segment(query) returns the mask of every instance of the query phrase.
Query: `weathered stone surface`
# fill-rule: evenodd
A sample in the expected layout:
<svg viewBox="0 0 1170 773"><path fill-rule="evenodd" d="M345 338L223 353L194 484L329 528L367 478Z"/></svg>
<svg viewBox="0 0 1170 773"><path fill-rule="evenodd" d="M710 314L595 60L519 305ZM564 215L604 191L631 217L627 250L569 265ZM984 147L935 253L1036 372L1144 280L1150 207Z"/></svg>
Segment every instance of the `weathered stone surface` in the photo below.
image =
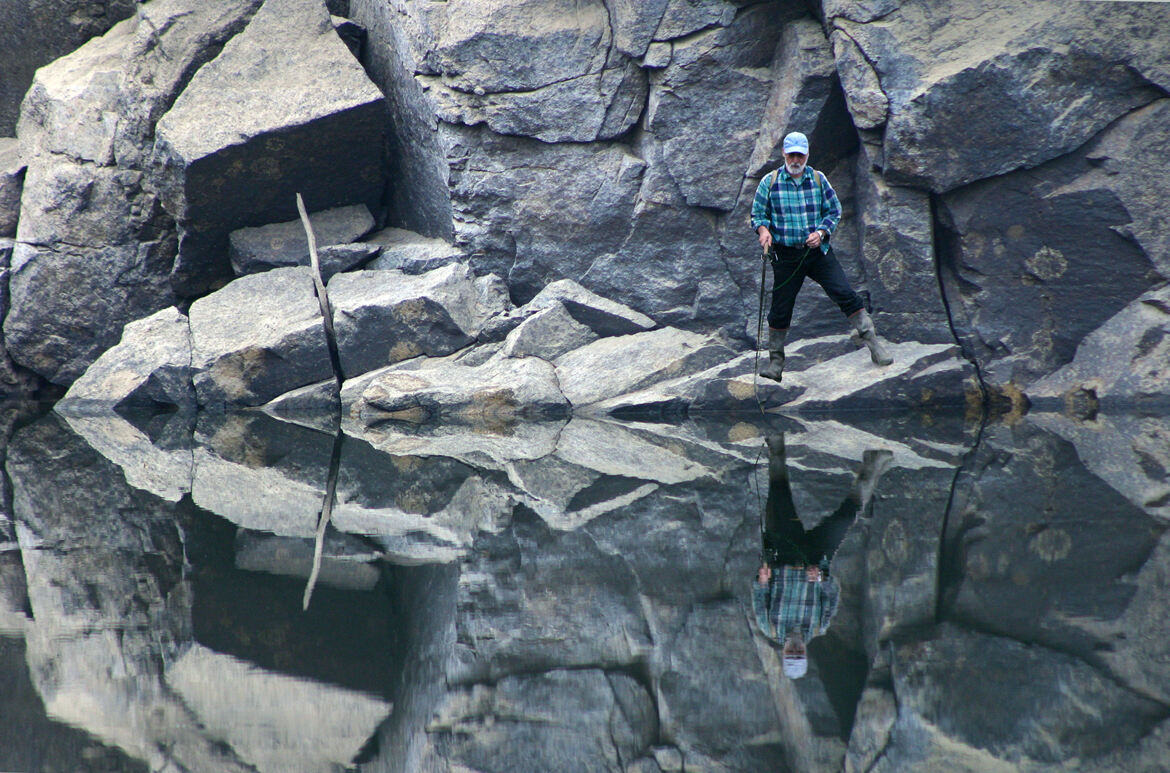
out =
<svg viewBox="0 0 1170 773"><path fill-rule="evenodd" d="M338 429L338 416L340 409L340 386L336 378L331 378L324 381L292 390L275 398L263 406L264 412L279 419L304 424L320 431L333 435Z"/></svg>
<svg viewBox="0 0 1170 773"><path fill-rule="evenodd" d="M342 390L343 415L358 419L366 425L388 420L412 421L455 420L506 424L524 418L556 417L565 413L569 405L558 387L557 372L551 364L535 357L516 358L494 357L483 364L469 367L449 358L422 358L376 371L366 378L346 382Z"/></svg>
<svg viewBox="0 0 1170 773"><path fill-rule="evenodd" d="M599 335L590 328L574 319L563 303L558 302L535 313L510 332L505 339L501 354L508 357L521 357L534 356L550 361L572 350L588 344L597 339Z"/></svg>
<svg viewBox="0 0 1170 773"><path fill-rule="evenodd" d="M652 329L656 325L652 319L627 307L593 293L571 279L563 279L548 284L526 305L524 309L546 309L559 303L578 323L586 326L600 337L631 334Z"/></svg>
<svg viewBox="0 0 1170 773"><path fill-rule="evenodd" d="M234 546L236 567L248 571L258 571L277 575L309 579L312 575L317 540L282 537L242 529L237 532ZM316 581L322 585L347 590L372 590L382 576L376 561L381 557L382 552L357 537L328 530L321 542L321 552Z"/></svg>
<svg viewBox="0 0 1170 773"><path fill-rule="evenodd" d="M1158 227L1150 186L1165 173L1161 164L1137 144L1134 133L1145 130L1154 147L1170 147L1170 133L1164 127L1170 101L1163 100L1113 125L1084 149L1043 166L975 184L942 197L939 263L952 322L969 355L979 362L983 379L994 385L1021 388L1071 362L1081 340L1167 276L1165 230Z"/></svg>
<svg viewBox="0 0 1170 773"><path fill-rule="evenodd" d="M613 30L614 44L619 51L631 57L637 58L645 56L655 34L663 20L663 14L670 0L605 0L610 17L610 24Z"/></svg>
<svg viewBox="0 0 1170 773"><path fill-rule="evenodd" d="M602 771L617 773L628 770L625 763L646 753L658 730L652 699L644 687L626 674L591 669L550 671L542 674L508 677L492 685L476 685L448 693L429 729L432 746L422 764L478 770L554 770L570 772Z"/></svg>
<svg viewBox="0 0 1170 773"><path fill-rule="evenodd" d="M194 384L200 406L261 405L293 389L323 381L333 376L320 309L308 268L290 267L239 278L224 288L192 304L189 315L193 353Z"/></svg>
<svg viewBox="0 0 1170 773"><path fill-rule="evenodd" d="M1036 407L1054 409L1066 408L1072 413L1094 413L1097 407L1119 409L1170 405L1170 288L1163 288L1143 294L1082 340L1072 361L1057 371L1028 387L1025 394ZM1076 402L1082 396L1093 405L1081 409Z"/></svg>
<svg viewBox="0 0 1170 773"><path fill-rule="evenodd" d="M284 266L309 266L310 262L308 242L300 219L291 221L235 230L229 236L229 253L233 269L237 275L249 274ZM364 204L315 212L310 217L321 265L321 271L326 280L334 274L352 268L355 263L345 261L346 253L332 253L327 250L336 245L345 245L357 241L374 227L374 219ZM360 260L371 256L368 251L363 254L349 257Z"/></svg>
<svg viewBox="0 0 1170 773"><path fill-rule="evenodd" d="M22 192L25 166L20 154L19 142L14 138L0 137L0 237L10 237L15 235L19 216L21 192Z"/></svg>
<svg viewBox="0 0 1170 773"><path fill-rule="evenodd" d="M1102 414L1081 420L1055 414L1029 411L1028 421L1072 443L1076 449L1078 458L1092 474L1104 481L1133 504L1151 515L1170 523L1170 430L1160 415L1144 416L1127 413Z"/></svg>
<svg viewBox="0 0 1170 773"><path fill-rule="evenodd" d="M656 40L667 40L686 36L708 27L726 27L734 20L736 12L735 4L726 0L669 0L654 35Z"/></svg>
<svg viewBox="0 0 1170 773"><path fill-rule="evenodd" d="M433 239L404 229L387 228L370 235L365 241L380 246L380 253L366 268L379 270L396 269L408 274L420 274L462 260L462 250L442 239Z"/></svg>
<svg viewBox="0 0 1170 773"><path fill-rule="evenodd" d="M126 325L119 343L102 354L71 387L56 407L66 412L136 406L169 405L191 409L196 405L193 383L191 335L187 317L174 307Z"/></svg>
<svg viewBox="0 0 1170 773"><path fill-rule="evenodd" d="M931 200L928 195L915 189L888 185L868 164L864 153L858 156L856 175L856 219L846 225L857 229L859 262L864 272L864 289L869 293L876 326L882 336L895 341L912 340L923 343L949 343L954 340L946 307L941 296L935 259L935 238Z"/></svg>
<svg viewBox="0 0 1170 773"><path fill-rule="evenodd" d="M295 193L302 192L309 210L321 210L361 202L376 206L381 193L382 96L334 31L322 0L269 0L211 63L199 70L158 125L155 153L165 167L165 206L183 229L174 277L179 288L197 293L225 271L224 259L228 233L239 228L289 220L296 218Z"/></svg>
<svg viewBox="0 0 1170 773"><path fill-rule="evenodd" d="M385 700L317 681L266 671L232 656L194 644L166 669L166 685L175 691L210 736L219 739L258 771L307 773L349 764L392 708Z"/></svg>
<svg viewBox="0 0 1170 773"><path fill-rule="evenodd" d="M59 385L69 385L102 351L117 342L123 325L174 303L169 279L176 249L173 223L162 212L148 160L155 124L194 70L245 24L259 0L237 0L212 4L180 0L139 5L136 15L68 56L40 69L25 101L18 131L27 165L18 238L25 245L14 264L11 285L11 311L5 320L5 341L15 360Z"/></svg>
<svg viewBox="0 0 1170 773"><path fill-rule="evenodd" d="M1072 763L1132 744L1146 734L1164 715L1164 709L1157 703L1121 688L1082 662L1062 653L995 637L971 633L948 626L941 629L939 638L896 647L893 668L899 715L891 735L892 743L874 769L879 771L985 767L1010 760L1022 763ZM1029 691L1016 689L1021 673L1029 674Z"/></svg>
<svg viewBox="0 0 1170 773"><path fill-rule="evenodd" d="M857 44L845 33L838 28L831 35L833 54L847 104L855 126L863 130L877 129L886 123L889 101L882 89L878 76Z"/></svg>
<svg viewBox="0 0 1170 773"><path fill-rule="evenodd" d="M507 296L496 280L485 278L476 279L464 264L454 264L419 275L411 275L396 271L361 271L337 275L329 282L328 291L332 306L342 371L349 378L421 354L432 356L449 354L471 343L487 319L507 309Z"/></svg>
<svg viewBox="0 0 1170 773"><path fill-rule="evenodd" d="M769 92L772 84L768 69L780 29L770 8L747 9L727 27L715 29L674 43L670 66L653 73L645 125L663 144L663 160L688 205L731 210L738 195L741 181L740 170L746 171L760 126L761 94Z"/></svg>
<svg viewBox="0 0 1170 773"><path fill-rule="evenodd" d="M890 104L884 144L887 177L893 181L911 181L939 193L976 180L1036 165L1075 149L1120 116L1162 95L1153 83L1165 89L1170 75L1166 49L1158 34L1170 17L1160 3L1123 6L1044 5L1022 9L1015 5L951 0L940 5L901 4L874 23L856 23L840 16L831 23L856 43L864 59L870 63ZM871 95L851 78L841 79L858 102ZM1014 127L1009 138L1002 133L1006 120ZM953 20L940 29L935 20L943 18ZM1032 78L1037 72L1050 73L1050 77ZM969 97L978 88L979 99Z"/></svg>
<svg viewBox="0 0 1170 773"><path fill-rule="evenodd" d="M809 137L811 153L819 166L828 164L831 159L844 153L846 149L839 145L839 137L831 135L831 123L842 123L830 106L830 100L838 90L832 54L820 24L811 19L799 19L783 26L771 64L771 88L759 127L759 134L746 170L749 175L758 178L783 164L782 138L790 131L800 131Z"/></svg>
<svg viewBox="0 0 1170 773"><path fill-rule="evenodd" d="M731 351L716 339L669 328L630 335L604 338L560 357L556 362L556 374L562 391L576 411L597 402L646 387L654 382L698 372L730 357Z"/></svg>
<svg viewBox="0 0 1170 773"><path fill-rule="evenodd" d="M15 0L7 4L0 22L0 50L6 51L4 79L0 79L0 136L11 135L16 126L22 99L33 80L36 69L70 52L93 36L102 34L117 22L133 14L137 4L132 0L103 0L95 3L88 0Z"/></svg>

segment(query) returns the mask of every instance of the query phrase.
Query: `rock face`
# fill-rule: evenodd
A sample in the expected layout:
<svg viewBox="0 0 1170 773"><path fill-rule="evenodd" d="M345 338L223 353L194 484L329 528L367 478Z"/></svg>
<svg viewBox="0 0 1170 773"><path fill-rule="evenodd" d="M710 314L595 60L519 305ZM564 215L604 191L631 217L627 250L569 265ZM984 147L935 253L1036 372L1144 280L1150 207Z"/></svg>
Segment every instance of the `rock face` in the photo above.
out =
<svg viewBox="0 0 1170 773"><path fill-rule="evenodd" d="M15 129L22 100L38 68L73 50L90 38L103 33L116 23L132 15L137 4L132 0L103 0L95 3L88 0L14 0L6 6L0 22L0 50L5 51L5 76L0 82L0 136L11 136Z"/></svg>
<svg viewBox="0 0 1170 773"><path fill-rule="evenodd" d="M190 294L204 291L212 280L223 275L223 253L230 230L295 218L295 193L302 192L311 211L362 202L376 205L381 189L381 95L335 32L322 0L267 0L246 28L225 45L221 54L196 74L158 125L155 155L167 167L164 204L183 229L175 272L177 287Z"/></svg>
<svg viewBox="0 0 1170 773"><path fill-rule="evenodd" d="M15 235L18 219L25 166L20 156L19 142L13 138L0 138L0 237L11 237Z"/></svg>
<svg viewBox="0 0 1170 773"><path fill-rule="evenodd" d="M233 269L237 275L254 273L282 266L307 266L311 263L307 237L300 219L292 221L236 230L229 235L229 252ZM354 268L354 264L343 262L347 253L363 258L369 258L376 249L340 251L332 248L356 242L374 227L374 219L364 204L312 213L310 219L325 281L336 273Z"/></svg>
<svg viewBox="0 0 1170 773"><path fill-rule="evenodd" d="M163 212L148 159L156 120L166 111L194 70L213 56L224 42L241 29L260 2L251 0L212 4L169 0L139 6L135 15L71 54L40 69L24 102L18 132L27 169L10 284L11 307L4 321L5 343L15 360L56 384L69 385L99 354L118 340L123 325L174 303L170 277L176 251L174 223Z"/></svg>

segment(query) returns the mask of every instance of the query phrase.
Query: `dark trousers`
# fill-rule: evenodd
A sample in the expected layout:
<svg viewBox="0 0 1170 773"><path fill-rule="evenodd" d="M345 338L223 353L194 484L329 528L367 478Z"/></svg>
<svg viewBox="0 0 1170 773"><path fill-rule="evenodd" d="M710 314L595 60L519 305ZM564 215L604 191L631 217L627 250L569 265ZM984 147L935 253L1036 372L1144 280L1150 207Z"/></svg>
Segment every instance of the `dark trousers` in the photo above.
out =
<svg viewBox="0 0 1170 773"><path fill-rule="evenodd" d="M852 288L831 248L825 254L818 248L811 249L801 262L806 249L776 246L773 262L773 289L768 321L771 328L786 329L790 326L792 314L797 295L806 277L813 279L839 307L847 317L864 308L863 300Z"/></svg>
<svg viewBox="0 0 1170 773"><path fill-rule="evenodd" d="M845 537L859 510L860 502L856 494L852 492L836 511L807 532L798 517L793 502L791 490L786 472L775 468L786 464L782 455L770 459L770 476L763 535L764 559L772 566L797 566L816 565L826 558L830 560Z"/></svg>

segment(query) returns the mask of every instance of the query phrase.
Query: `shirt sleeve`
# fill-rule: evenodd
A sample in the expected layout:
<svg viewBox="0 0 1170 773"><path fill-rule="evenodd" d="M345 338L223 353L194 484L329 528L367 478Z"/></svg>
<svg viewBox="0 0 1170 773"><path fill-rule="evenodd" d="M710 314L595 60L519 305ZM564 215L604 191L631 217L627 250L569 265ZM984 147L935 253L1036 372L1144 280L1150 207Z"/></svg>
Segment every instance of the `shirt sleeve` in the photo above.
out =
<svg viewBox="0 0 1170 773"><path fill-rule="evenodd" d="M822 594L822 612L820 622L820 632L822 633L827 630L830 622L836 611L839 598L839 586L836 580L831 577L826 577L820 584L820 590Z"/></svg>
<svg viewBox="0 0 1170 773"><path fill-rule="evenodd" d="M760 180L754 198L752 207L751 224L754 232L762 225L770 227L771 226L769 214L769 187L768 182L770 174Z"/></svg>
<svg viewBox="0 0 1170 773"><path fill-rule="evenodd" d="M830 234L834 232L841 218L842 210L839 198L823 173L817 171L816 174L820 175L823 186L822 204L825 214L818 227Z"/></svg>

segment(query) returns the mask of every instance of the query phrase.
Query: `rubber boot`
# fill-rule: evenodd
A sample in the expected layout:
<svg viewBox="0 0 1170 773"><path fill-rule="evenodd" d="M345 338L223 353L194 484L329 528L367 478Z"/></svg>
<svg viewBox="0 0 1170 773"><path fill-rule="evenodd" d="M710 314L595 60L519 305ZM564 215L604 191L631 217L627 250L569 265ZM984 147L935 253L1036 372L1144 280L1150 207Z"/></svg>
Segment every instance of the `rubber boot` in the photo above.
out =
<svg viewBox="0 0 1170 773"><path fill-rule="evenodd" d="M769 327L768 339L769 360L760 370L760 376L779 382L781 381L785 359L784 346L788 330Z"/></svg>
<svg viewBox="0 0 1170 773"><path fill-rule="evenodd" d="M894 361L878 340L873 322L867 311L864 308L849 318L856 331L852 336L856 344L866 346L870 352L872 362L877 365L884 366L890 365Z"/></svg>

